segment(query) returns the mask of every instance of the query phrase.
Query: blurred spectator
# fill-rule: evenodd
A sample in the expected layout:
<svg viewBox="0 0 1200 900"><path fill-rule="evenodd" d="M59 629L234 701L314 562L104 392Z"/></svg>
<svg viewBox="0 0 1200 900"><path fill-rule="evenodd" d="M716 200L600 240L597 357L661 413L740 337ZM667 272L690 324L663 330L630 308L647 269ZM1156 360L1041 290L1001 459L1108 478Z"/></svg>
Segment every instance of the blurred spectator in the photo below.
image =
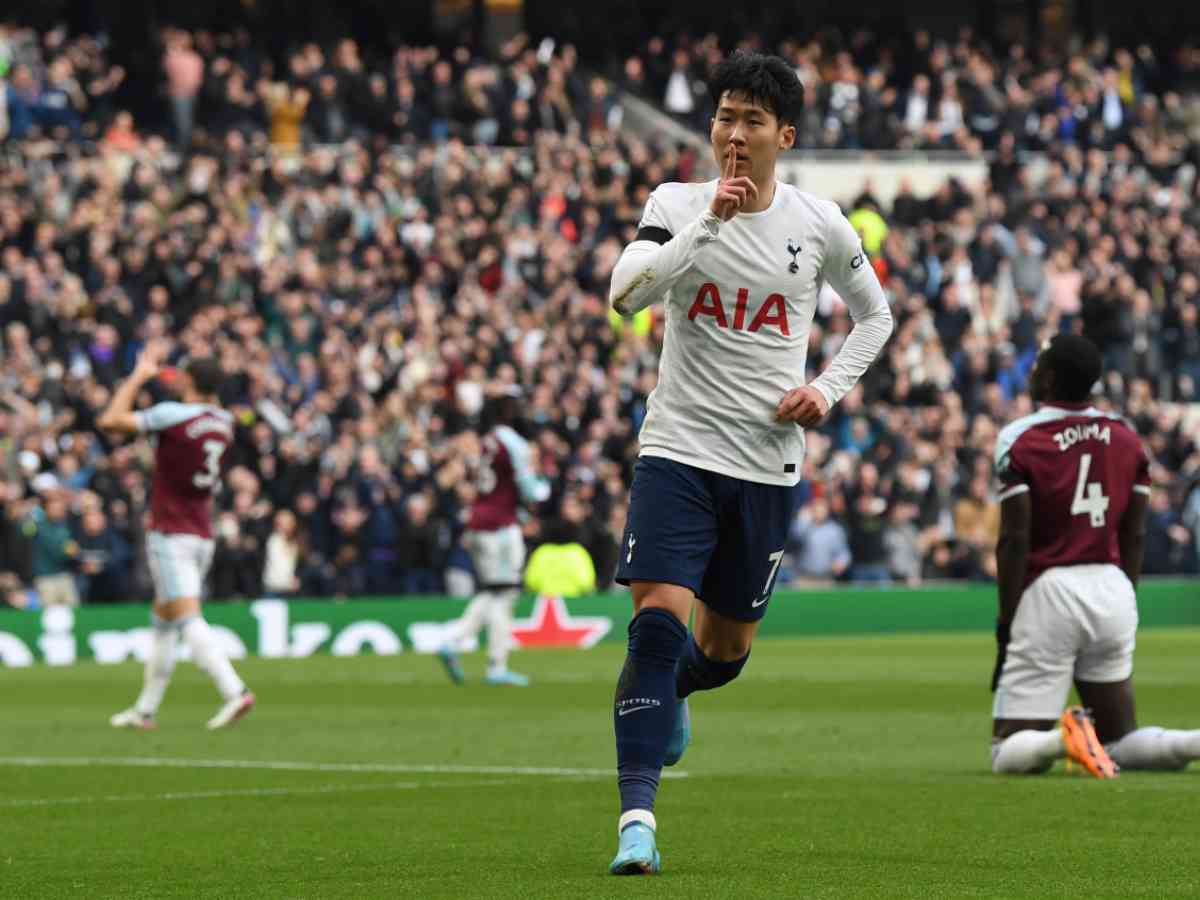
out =
<svg viewBox="0 0 1200 900"><path fill-rule="evenodd" d="M893 579L914 587L920 584L924 551L922 536L916 525L918 510L915 504L902 501L893 503L889 510L888 522L883 535L883 542L887 553L889 573Z"/></svg>
<svg viewBox="0 0 1200 900"><path fill-rule="evenodd" d="M166 49L163 60L163 68L166 74L167 88L177 146L185 149L191 146L197 98L204 78L204 61L193 47L192 38L188 32L176 29L167 29L164 40Z"/></svg>
<svg viewBox="0 0 1200 900"><path fill-rule="evenodd" d="M264 569L262 579L264 592L276 596L287 596L296 594L302 589L299 574L304 548L295 514L287 509L282 509L274 516L274 527L266 542Z"/></svg>
<svg viewBox="0 0 1200 900"><path fill-rule="evenodd" d="M889 230L887 223L881 213L878 201L868 193L864 193L855 201L853 210L848 217L849 222L862 239L863 248L869 256L874 257L878 255Z"/></svg>
<svg viewBox="0 0 1200 900"><path fill-rule="evenodd" d="M284 150L299 150L302 138L302 126L310 100L310 93L305 87L291 87L284 82L268 86L264 89L270 116L270 140L271 144Z"/></svg>
<svg viewBox="0 0 1200 900"><path fill-rule="evenodd" d="M6 129L2 137L18 140L28 137L35 124L35 110L40 96L31 71L27 65L17 65L12 71L5 85L5 109Z"/></svg>
<svg viewBox="0 0 1200 900"><path fill-rule="evenodd" d="M135 129L132 115L126 111L121 111L117 115L108 129L105 133L103 140L106 145L114 150L126 153L133 153L141 147L141 140Z"/></svg>
<svg viewBox="0 0 1200 900"><path fill-rule="evenodd" d="M789 536L789 569L793 577L804 580L830 580L840 578L847 573L852 560L845 530L840 523L830 517L828 503L819 497L803 508L794 521Z"/></svg>
<svg viewBox="0 0 1200 900"><path fill-rule="evenodd" d="M988 478L986 474L977 474L970 480L967 494L957 501L954 508L954 529L962 550L969 555L969 563L974 573L981 577L995 578L996 573L994 549L998 540L1000 527L1000 505L990 498Z"/></svg>
<svg viewBox="0 0 1200 900"><path fill-rule="evenodd" d="M87 105L87 100L74 76L72 62L66 57L60 56L51 63L47 71L44 86L39 98L37 118L47 133L75 138L81 135L82 114Z"/></svg>
<svg viewBox="0 0 1200 900"><path fill-rule="evenodd" d="M882 494L878 470L873 463L865 463L858 469L858 480L846 490L846 509L852 565L849 576L853 582L888 584L891 580L884 535L887 519L888 499Z"/></svg>
<svg viewBox="0 0 1200 900"><path fill-rule="evenodd" d="M1191 542L1195 558L1193 565L1193 571L1200 572L1200 478L1197 478L1193 483L1186 497L1184 508L1181 518L1182 524L1191 530Z"/></svg>
<svg viewBox="0 0 1200 900"><path fill-rule="evenodd" d="M33 502L22 499L22 490L18 481L0 481L0 573L8 574L17 584L30 582L32 575L31 545L26 532L25 521ZM0 413L0 426L4 424L4 416ZM6 442L0 437L0 447ZM1 427L0 434L4 433Z"/></svg>
<svg viewBox="0 0 1200 900"><path fill-rule="evenodd" d="M128 580L127 575L132 556L129 545L109 524L103 511L97 507L89 510L82 515L78 540L79 550L77 556L83 601L89 604L123 602L129 602Z"/></svg>
<svg viewBox="0 0 1200 900"><path fill-rule="evenodd" d="M257 540L252 533L244 533L238 517L231 512L225 512L218 517L215 533L214 555L209 577L210 583L208 594L215 600L257 597L260 593L262 567L259 561Z"/></svg>
<svg viewBox="0 0 1200 900"><path fill-rule="evenodd" d="M567 520L563 520L557 525L548 529L545 542L539 545L530 556L525 573L525 588L536 594L568 598L581 596L593 592L596 587L596 570L591 556L577 537L578 528Z"/></svg>
<svg viewBox="0 0 1200 900"><path fill-rule="evenodd" d="M340 89L336 76L331 73L325 73L318 77L316 95L312 102L309 119L312 124L315 139L322 143L338 143L347 139L350 135L350 120L349 107ZM304 118L305 111L302 105L298 110L297 123ZM299 143L299 130L297 126L297 138L291 141L273 141L273 143Z"/></svg>
<svg viewBox="0 0 1200 900"><path fill-rule="evenodd" d="M34 487L44 494L43 502L33 508L25 522L24 532L31 542L33 583L42 605L79 605L80 599L73 570L79 554L79 546L72 534L66 497L58 489L56 478L48 473L43 473L34 481L42 481Z"/></svg>
<svg viewBox="0 0 1200 900"><path fill-rule="evenodd" d="M670 73L667 77L662 104L664 109L686 124L700 124L695 116L698 104L688 53L682 49L677 49L673 55Z"/></svg>
<svg viewBox="0 0 1200 900"><path fill-rule="evenodd" d="M1170 498L1164 490L1152 491L1147 518L1143 570L1146 575L1158 575L1192 570L1195 555L1192 545L1193 536L1182 523L1182 516L1170 506Z"/></svg>
<svg viewBox="0 0 1200 900"><path fill-rule="evenodd" d="M423 539L419 535L429 518L429 509L424 497L409 498L407 511L396 508L402 499L402 493L390 470L384 465L378 448L372 444L365 444L359 452L355 486L357 506L367 512L363 526L362 545L364 550L368 591L372 593L389 593L397 587L396 581L398 552L397 547L401 539L401 522L407 513L414 530L407 535L420 543ZM436 565L413 567L435 569ZM425 557L420 562L426 562L433 557Z"/></svg>
<svg viewBox="0 0 1200 900"><path fill-rule="evenodd" d="M425 494L416 494L409 497L405 505L406 522L395 543L397 559L402 576L401 592L406 594L437 593L442 590L445 553L443 526L431 518L431 503Z"/></svg>

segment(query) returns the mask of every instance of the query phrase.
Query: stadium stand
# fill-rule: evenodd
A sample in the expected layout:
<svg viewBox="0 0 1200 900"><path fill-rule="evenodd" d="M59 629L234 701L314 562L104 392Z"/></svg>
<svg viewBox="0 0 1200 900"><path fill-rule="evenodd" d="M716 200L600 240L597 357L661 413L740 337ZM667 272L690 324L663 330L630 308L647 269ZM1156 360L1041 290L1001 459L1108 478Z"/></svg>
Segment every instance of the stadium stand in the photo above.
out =
<svg viewBox="0 0 1200 900"><path fill-rule="evenodd" d="M775 43L752 33L740 36L739 46L778 53L793 64L806 89L808 108L797 146L809 148L954 150L974 154L999 149L1005 134L1012 136L1016 150L1044 151L1067 144L1108 149L1131 141L1146 154L1165 133L1179 137L1196 117L1184 99L1200 88L1200 53L1186 44L1162 60L1150 44L1115 48L1107 38L1077 39L1062 47L1045 46L1035 59L1022 42L1013 42L1004 54L964 26L953 40L937 39L926 29L917 29L906 43L863 27L848 34L832 28L805 39L785 38ZM612 77L625 91L654 101L681 121L705 133L713 109L705 87L707 74L725 52L715 33L697 37L655 35L613 67Z"/></svg>
<svg viewBox="0 0 1200 900"><path fill-rule="evenodd" d="M660 40L613 60L608 78L585 72L569 46L545 48L520 35L491 57L404 45L389 59L367 59L351 39L298 47L280 72L247 34L164 33L161 118L139 123L112 101L124 75L93 37L8 28L0 41L4 77L0 159L0 585L13 605L28 603L28 585L68 559L86 603L146 598L150 588L142 547L149 457L144 442L110 446L93 421L147 338L173 335L177 354L216 352L230 377L223 399L241 423L218 513L213 597L455 591L468 564L459 544L481 400L499 385L524 386L531 434L555 491L525 525L530 544L569 535L589 549L601 585L611 583L638 430L655 376L660 319L614 320L605 301L609 271L635 227L650 186L707 172L703 151L644 139L621 127L623 90L651 100L694 129L708 116L703 71L720 49L712 38L673 48ZM869 41L837 49L818 40L783 44L814 97L805 143L820 148L950 148L987 158L989 177L981 189L948 180L930 195L843 198L897 314L897 332L879 365L811 439L804 472L808 493L783 577L880 581L992 577L997 515L987 476L997 428L1030 409L1022 390L1037 346L1055 330L1079 330L1102 346L1108 371L1099 400L1133 418L1154 459L1147 573L1200 571L1200 227L1191 63L1162 66L1152 51L1091 44L1055 63L995 57L968 35L947 45L917 34L908 60L890 60ZM827 290L813 332L808 366L818 372L850 329L844 308ZM66 499L70 536L42 525L58 499Z"/></svg>

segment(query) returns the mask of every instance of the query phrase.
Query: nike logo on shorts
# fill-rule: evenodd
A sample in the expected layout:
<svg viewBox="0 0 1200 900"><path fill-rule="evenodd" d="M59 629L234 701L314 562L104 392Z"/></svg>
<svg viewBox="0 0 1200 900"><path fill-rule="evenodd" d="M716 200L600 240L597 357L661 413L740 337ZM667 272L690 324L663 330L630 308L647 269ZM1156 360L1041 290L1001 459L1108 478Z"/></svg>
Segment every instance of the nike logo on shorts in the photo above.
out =
<svg viewBox="0 0 1200 900"><path fill-rule="evenodd" d="M764 596L756 601L752 601L751 606L752 608L756 608L768 602L770 596Z"/></svg>

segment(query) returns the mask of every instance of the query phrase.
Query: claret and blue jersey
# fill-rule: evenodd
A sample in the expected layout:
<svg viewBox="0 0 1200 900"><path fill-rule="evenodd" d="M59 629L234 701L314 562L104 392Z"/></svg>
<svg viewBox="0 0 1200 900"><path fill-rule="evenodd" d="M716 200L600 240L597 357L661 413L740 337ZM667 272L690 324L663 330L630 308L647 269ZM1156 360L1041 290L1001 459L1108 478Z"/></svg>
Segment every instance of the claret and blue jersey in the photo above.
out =
<svg viewBox="0 0 1200 900"><path fill-rule="evenodd" d="M232 414L218 407L199 403L163 402L137 413L138 431L157 434L154 471L151 493L152 529L160 533L193 535L206 539L211 537L211 495L220 483L223 456L233 441L234 423Z"/></svg>

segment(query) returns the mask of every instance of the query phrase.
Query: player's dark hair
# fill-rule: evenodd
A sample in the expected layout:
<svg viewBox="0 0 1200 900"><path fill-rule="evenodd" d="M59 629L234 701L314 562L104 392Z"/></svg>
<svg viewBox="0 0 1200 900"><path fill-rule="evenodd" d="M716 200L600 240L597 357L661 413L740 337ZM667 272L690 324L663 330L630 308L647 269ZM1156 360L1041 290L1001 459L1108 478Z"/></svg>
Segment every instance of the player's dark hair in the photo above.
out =
<svg viewBox="0 0 1200 900"><path fill-rule="evenodd" d="M1058 334L1051 338L1048 345L1042 352L1043 364L1054 373L1054 399L1075 403L1087 401L1093 387L1101 375L1103 366L1101 354L1094 343L1081 335L1069 334Z"/></svg>
<svg viewBox="0 0 1200 900"><path fill-rule="evenodd" d="M508 425L514 428L519 420L522 407L522 395L517 387L496 396L490 396L485 399L480 415L480 430L486 432L499 425Z"/></svg>
<svg viewBox="0 0 1200 900"><path fill-rule="evenodd" d="M727 57L716 66L708 83L714 106L719 106L722 97L728 92L739 94L775 115L781 125L797 125L804 106L804 89L794 69L783 59L777 56L739 50Z"/></svg>
<svg viewBox="0 0 1200 900"><path fill-rule="evenodd" d="M204 357L191 360L187 364L185 370L191 379L196 390L202 395L214 395L218 393L224 382L225 378L220 364L214 357Z"/></svg>

